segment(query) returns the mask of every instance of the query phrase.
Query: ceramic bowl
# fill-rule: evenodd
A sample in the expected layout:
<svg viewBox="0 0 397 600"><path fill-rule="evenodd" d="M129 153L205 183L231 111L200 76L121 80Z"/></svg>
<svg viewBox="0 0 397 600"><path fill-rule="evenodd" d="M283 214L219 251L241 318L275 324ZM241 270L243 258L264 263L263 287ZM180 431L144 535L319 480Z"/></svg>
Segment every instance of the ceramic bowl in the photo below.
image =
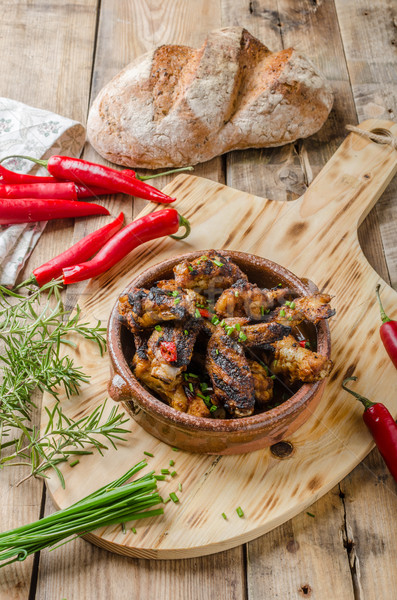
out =
<svg viewBox="0 0 397 600"><path fill-rule="evenodd" d="M140 384L129 367L135 350L132 334L120 323L117 299L111 314L108 327L108 347L111 363L111 380L109 384L109 394L116 401L122 402L128 412L146 431L169 445L188 451L210 454L241 454L272 445L288 437L308 419L318 405L324 390L326 380L309 384L303 384L294 395L278 406L262 413L243 418L227 419L216 419L196 417L175 410L156 397ZM285 268L269 260L250 254L226 250L219 253L235 262L248 276L249 280L263 287L274 287L280 283L294 290L299 296L310 295L313 291L306 279L302 280ZM173 266L183 260L192 260L209 252L204 250L173 257L155 265L135 276L123 294L135 287L150 288L156 281L173 277ZM317 352L330 357L330 336L327 321L322 321L316 326L308 324L304 335L317 345Z"/></svg>

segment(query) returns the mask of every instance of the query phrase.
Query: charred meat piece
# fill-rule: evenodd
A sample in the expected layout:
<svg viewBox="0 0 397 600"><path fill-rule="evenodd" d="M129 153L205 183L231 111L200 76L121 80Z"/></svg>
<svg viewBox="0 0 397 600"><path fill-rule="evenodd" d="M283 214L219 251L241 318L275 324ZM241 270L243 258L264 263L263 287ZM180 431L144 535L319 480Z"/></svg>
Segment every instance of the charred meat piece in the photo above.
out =
<svg viewBox="0 0 397 600"><path fill-rule="evenodd" d="M277 322L264 322L250 325L242 325L238 333L233 332L233 337L238 337L239 341L246 347L251 347L256 346L261 348L266 347L271 343L281 339L290 334L291 328L283 325Z"/></svg>
<svg viewBox="0 0 397 600"><path fill-rule="evenodd" d="M231 287L223 292L215 304L215 311L218 316L223 317L242 317L247 316L252 319L257 320L261 320L266 312L269 312L288 295L292 293L288 288L261 289L256 285L242 279L233 284Z"/></svg>
<svg viewBox="0 0 397 600"><path fill-rule="evenodd" d="M195 295L176 291L172 292L154 287L149 290L135 288L127 294L120 297L119 302L119 310L123 323L133 332L139 332L140 329L145 328L152 327L159 323L166 321L181 320L194 316L195 312Z"/></svg>
<svg viewBox="0 0 397 600"><path fill-rule="evenodd" d="M254 380L255 402L255 408L262 411L273 398L273 386L274 388L273 379L269 375L268 370L257 361L248 359L248 363Z"/></svg>
<svg viewBox="0 0 397 600"><path fill-rule="evenodd" d="M235 282L240 279L247 280L247 276L229 259L219 254L216 251L212 250L206 254L191 262L183 261L174 267L174 271L175 279L178 285L183 288L194 288L198 290L217 290L221 290L229 287Z"/></svg>
<svg viewBox="0 0 397 600"><path fill-rule="evenodd" d="M302 348L297 340L291 334L283 339L272 344L274 351L274 359L271 363L270 368L273 373L284 376L290 384L299 381L307 383L318 381L323 379L328 376L332 368L333 364L331 360L324 356L305 348Z"/></svg>
<svg viewBox="0 0 397 600"><path fill-rule="evenodd" d="M229 413L234 416L239 417L249 416L253 413L255 404L254 382L253 377L243 350L242 346L225 333L220 327L211 338L208 344L207 357L207 370L210 376L213 386L215 396L219 399Z"/></svg>
<svg viewBox="0 0 397 600"><path fill-rule="evenodd" d="M303 320L307 320L311 322L316 323L322 320L327 319L335 315L335 310L331 308L329 304L331 296L321 293L317 293L311 296L301 297L276 309L272 316L275 321L282 324L288 325L292 327L299 325Z"/></svg>

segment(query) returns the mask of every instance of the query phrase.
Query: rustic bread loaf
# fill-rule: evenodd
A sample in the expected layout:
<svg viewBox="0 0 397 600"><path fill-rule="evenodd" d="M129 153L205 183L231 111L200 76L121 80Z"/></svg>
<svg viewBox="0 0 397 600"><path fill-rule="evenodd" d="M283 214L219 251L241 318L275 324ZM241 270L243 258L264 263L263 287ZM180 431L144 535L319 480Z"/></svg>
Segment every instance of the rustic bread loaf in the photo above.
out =
<svg viewBox="0 0 397 600"><path fill-rule="evenodd" d="M90 110L87 127L88 137L94 148L106 159L122 165L152 169L187 165L205 161L225 152L237 149L279 146L311 135L323 125L332 107L333 99L329 84L310 62L292 48L273 53L243 28L231 27L213 31L200 49L173 45L162 46L132 62L101 90Z"/></svg>

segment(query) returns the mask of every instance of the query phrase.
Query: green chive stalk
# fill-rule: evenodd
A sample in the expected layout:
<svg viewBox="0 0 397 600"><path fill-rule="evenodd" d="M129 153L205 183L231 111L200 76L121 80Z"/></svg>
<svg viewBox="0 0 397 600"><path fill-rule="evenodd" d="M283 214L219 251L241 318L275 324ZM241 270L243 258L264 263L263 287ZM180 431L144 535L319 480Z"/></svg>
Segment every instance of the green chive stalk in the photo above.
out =
<svg viewBox="0 0 397 600"><path fill-rule="evenodd" d="M0 568L16 561L23 561L30 555L49 547L57 547L60 543L74 535L78 536L101 527L154 516L163 514L163 509L159 508L152 510L146 510L161 503L161 498L156 490L157 483L153 471L134 481L126 483L132 476L147 465L146 461L141 461L118 479L99 489L68 508L56 512L35 522L0 534Z"/></svg>

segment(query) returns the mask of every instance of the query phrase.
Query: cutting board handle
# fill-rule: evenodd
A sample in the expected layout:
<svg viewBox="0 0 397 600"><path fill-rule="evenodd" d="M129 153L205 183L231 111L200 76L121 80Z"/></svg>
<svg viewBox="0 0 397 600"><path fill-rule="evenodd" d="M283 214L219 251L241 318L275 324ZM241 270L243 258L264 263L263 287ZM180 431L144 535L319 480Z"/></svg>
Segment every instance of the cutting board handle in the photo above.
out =
<svg viewBox="0 0 397 600"><path fill-rule="evenodd" d="M397 150L393 149L391 145L381 144L365 138L356 133L350 133L304 194L297 202L301 219L315 219L318 226L327 222L341 233L348 230L357 229L383 192L397 171ZM377 133L397 137L397 122L370 119L360 124L359 128Z"/></svg>

